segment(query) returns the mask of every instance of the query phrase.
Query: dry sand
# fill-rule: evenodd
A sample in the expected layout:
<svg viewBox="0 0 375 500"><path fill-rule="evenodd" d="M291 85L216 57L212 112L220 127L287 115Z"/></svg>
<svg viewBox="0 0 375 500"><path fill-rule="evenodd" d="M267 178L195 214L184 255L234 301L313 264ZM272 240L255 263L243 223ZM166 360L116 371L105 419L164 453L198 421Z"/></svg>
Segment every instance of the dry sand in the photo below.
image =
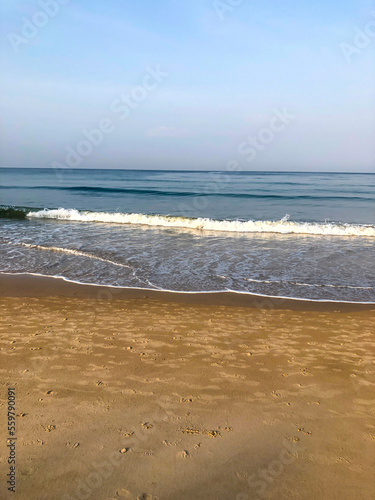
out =
<svg viewBox="0 0 375 500"><path fill-rule="evenodd" d="M200 304L182 304L146 298L102 300L68 297L6 297L6 290L0 288L0 402L0 497L32 500L77 499L243 500L276 499L369 500L375 498L375 392L374 369L375 347L375 316L373 311L299 311ZM16 495L7 491L7 387L16 388L16 452L17 470ZM24 288L17 295L29 295Z"/></svg>

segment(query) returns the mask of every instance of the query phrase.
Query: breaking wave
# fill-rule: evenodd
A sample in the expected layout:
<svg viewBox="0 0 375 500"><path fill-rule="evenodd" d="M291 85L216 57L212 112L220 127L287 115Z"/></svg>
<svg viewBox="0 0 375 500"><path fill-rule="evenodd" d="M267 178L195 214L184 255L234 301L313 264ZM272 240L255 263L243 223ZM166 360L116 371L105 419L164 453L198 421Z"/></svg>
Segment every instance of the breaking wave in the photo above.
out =
<svg viewBox="0 0 375 500"><path fill-rule="evenodd" d="M375 237L375 226L371 225L349 224L329 222L319 223L290 221L288 215L277 221L267 221L215 220L207 218L193 218L173 216L140 214L134 213L115 213L80 211L73 209L58 208L60 209L46 209L38 211L31 211L26 214L28 219L50 219L63 221L139 225L158 227L196 229L194 230L242 233L268 233L337 236Z"/></svg>

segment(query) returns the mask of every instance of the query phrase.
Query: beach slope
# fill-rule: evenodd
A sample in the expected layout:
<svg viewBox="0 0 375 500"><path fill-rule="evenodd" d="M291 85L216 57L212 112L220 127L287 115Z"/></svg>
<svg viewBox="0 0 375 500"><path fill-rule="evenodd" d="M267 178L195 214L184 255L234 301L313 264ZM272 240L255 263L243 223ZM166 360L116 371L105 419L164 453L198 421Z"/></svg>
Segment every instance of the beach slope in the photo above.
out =
<svg viewBox="0 0 375 500"><path fill-rule="evenodd" d="M0 465L0 497L21 499L164 499L326 499L369 500L375 497L374 471L375 459L375 396L374 373L375 343L375 316L373 311L321 311L229 306L210 304L185 304L145 297L114 299L59 296L33 296L24 288L24 296L8 297L4 289L0 301L1 460ZM16 410L16 497L7 490L6 479L9 472L7 441L7 396L9 387L15 388Z"/></svg>

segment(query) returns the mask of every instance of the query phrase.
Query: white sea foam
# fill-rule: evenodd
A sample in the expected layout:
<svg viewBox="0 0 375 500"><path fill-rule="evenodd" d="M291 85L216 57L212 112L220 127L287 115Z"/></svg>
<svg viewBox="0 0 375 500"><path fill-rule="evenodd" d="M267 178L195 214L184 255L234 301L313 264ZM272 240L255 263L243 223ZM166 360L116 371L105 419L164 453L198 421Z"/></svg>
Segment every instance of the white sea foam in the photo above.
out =
<svg viewBox="0 0 375 500"><path fill-rule="evenodd" d="M38 245L30 244L21 242L17 244L24 247L34 249L43 250L62 253L80 256L111 264L118 267L127 268L132 271L133 276L141 283L149 285L153 288L159 289L159 287L151 283L150 281L139 278L136 273L133 267L128 265L100 257L90 253L77 250L59 247ZM7 242L10 244L15 244L11 242Z"/></svg>
<svg viewBox="0 0 375 500"><path fill-rule="evenodd" d="M29 212L26 217L34 219L51 219L67 221L107 223L143 225L149 226L185 228L198 230L243 233L266 233L322 235L375 237L375 226L354 224L322 223L297 222L289 221L287 216L278 221L262 221L214 220L207 218L192 218L131 213L119 213L91 212L60 208L60 209Z"/></svg>
<svg viewBox="0 0 375 500"><path fill-rule="evenodd" d="M365 287L361 286L347 285L320 284L303 283L294 281L286 280L264 280L249 278L241 278L244 280L250 282L265 284L281 284L294 285L304 287L321 287L336 288L353 289L370 290L374 290L374 287L367 286ZM230 277L221 275L216 275L220 278L225 279L231 279Z"/></svg>
<svg viewBox="0 0 375 500"><path fill-rule="evenodd" d="M127 268L132 270L133 268L128 265L116 262L97 256L88 252L83 252L78 250L63 248L62 247L48 246L30 244L21 242L17 244L27 248L43 250L57 252L90 258L100 261L108 263L120 267Z"/></svg>
<svg viewBox="0 0 375 500"><path fill-rule="evenodd" d="M112 285L105 285L97 283L84 282L68 278L63 276L47 275L31 272L8 272L0 269L0 275L15 276L37 276L54 280L59 280L67 282L74 283L81 285L88 285L94 287L100 287L101 289L132 290L137 290L159 292L165 292L177 295L221 295L224 293L228 293L238 295L256 297L260 297L273 300L276 302L282 302L286 300L296 302L300 301L305 302L319 303L339 305L340 304L363 305L367 305L374 306L375 302L365 301L352 301L302 298L283 296L276 296L250 292L233 290L229 289L224 290L190 291L182 291L167 289L161 289L153 290L149 288Z"/></svg>

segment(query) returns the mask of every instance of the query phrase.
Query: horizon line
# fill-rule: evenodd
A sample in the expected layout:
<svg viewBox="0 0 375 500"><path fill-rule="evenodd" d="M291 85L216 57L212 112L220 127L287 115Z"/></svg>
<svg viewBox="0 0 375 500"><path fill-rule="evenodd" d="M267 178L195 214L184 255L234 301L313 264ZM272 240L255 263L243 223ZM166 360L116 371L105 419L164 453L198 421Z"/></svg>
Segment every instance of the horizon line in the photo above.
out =
<svg viewBox="0 0 375 500"><path fill-rule="evenodd" d="M69 171L73 171L77 170L82 171L90 171L94 170L103 171L128 171L137 172L135 171L144 172L183 172L222 173L232 174L251 173L296 173L304 174L302 173L321 174L350 174L354 175L359 174L366 174L375 175L375 166L373 171L339 171L303 170L238 170L234 171L222 170L216 170L210 169L206 170L192 169L156 169L114 168L92 167L93 168L83 167L70 167L62 170ZM0 165L0 169L32 169L55 170L55 168L51 167L15 166L6 166Z"/></svg>

